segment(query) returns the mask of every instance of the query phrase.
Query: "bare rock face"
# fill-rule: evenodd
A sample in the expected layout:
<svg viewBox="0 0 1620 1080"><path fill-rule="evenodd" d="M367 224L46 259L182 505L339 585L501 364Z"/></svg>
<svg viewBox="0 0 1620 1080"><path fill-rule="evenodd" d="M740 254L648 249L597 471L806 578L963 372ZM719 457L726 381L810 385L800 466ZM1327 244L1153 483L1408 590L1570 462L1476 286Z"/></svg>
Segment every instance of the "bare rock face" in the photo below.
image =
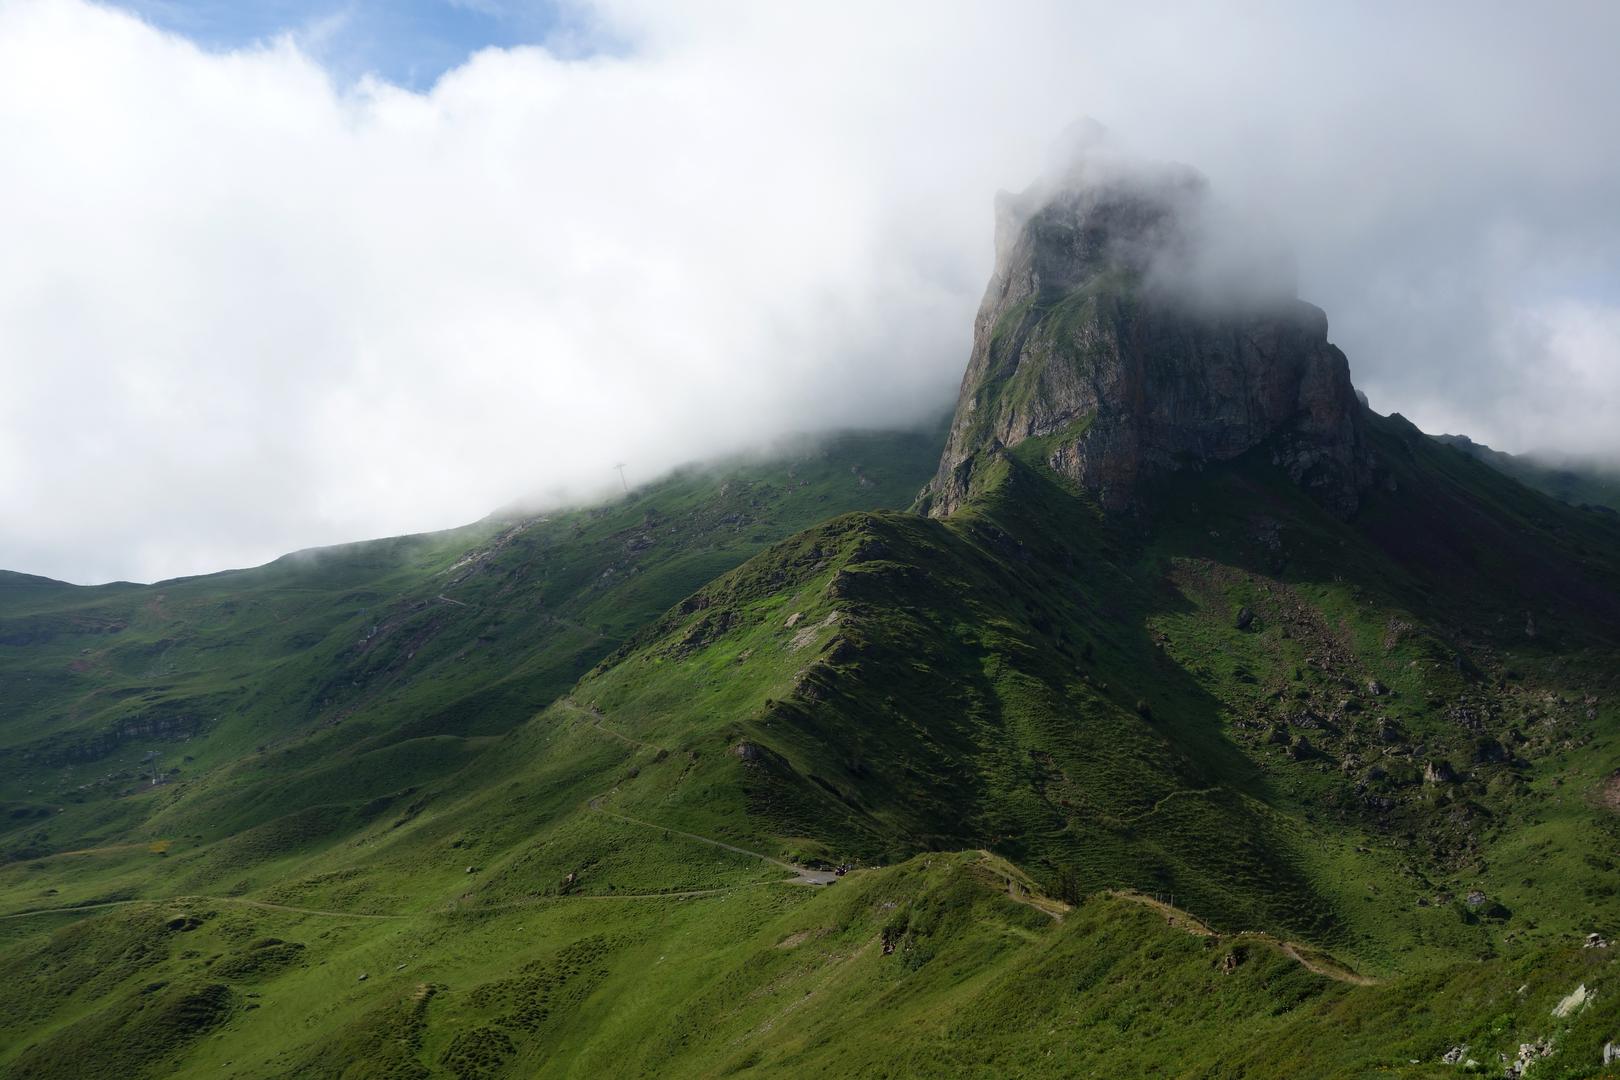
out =
<svg viewBox="0 0 1620 1080"><path fill-rule="evenodd" d="M936 517L952 513L968 494L975 470L998 451L1035 439L1048 465L1092 491L1109 510L1134 508L1142 481L1158 472L1229 459L1268 443L1275 464L1341 516L1352 513L1371 474L1359 402L1342 352L1328 342L1326 315L1285 290L1257 296L1221 290L1222 282L1197 273L1200 233L1188 225L1204 202L1204 181L1190 170L1143 177L1086 180L997 199L997 266L976 318L974 347L939 470L924 496L924 507Z"/></svg>

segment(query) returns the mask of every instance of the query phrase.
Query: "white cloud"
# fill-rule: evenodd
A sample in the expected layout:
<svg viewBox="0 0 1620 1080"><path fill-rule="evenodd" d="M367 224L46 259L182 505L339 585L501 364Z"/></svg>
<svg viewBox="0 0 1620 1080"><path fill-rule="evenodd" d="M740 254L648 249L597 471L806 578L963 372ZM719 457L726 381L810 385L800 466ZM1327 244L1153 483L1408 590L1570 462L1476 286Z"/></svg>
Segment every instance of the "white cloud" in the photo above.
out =
<svg viewBox="0 0 1620 1080"><path fill-rule="evenodd" d="M1293 5L1119 10L1117 5L783 5L601 2L580 19L623 45L612 55L567 60L539 48L482 51L421 95L373 81L342 87L293 42L212 55L81 0L0 0L0 566L87 580L154 577L256 562L293 547L457 524L519 495L613 483L616 460L638 475L795 429L913 419L947 401L965 362L971 314L989 269L992 191L1032 179L1052 138L1079 114L1097 115L1142 153L1193 162L1222 190L1261 208L1299 248L1302 292L1324 306L1374 402L1426 422L1422 402L1444 403L1472 435L1513 445L1554 444L1593 401L1549 395L1532 424L1511 399L1524 361L1502 345L1532 312L1557 310L1568 282L1604 273L1620 249L1620 146L1603 136L1617 81L1603 54L1619 29L1613 9L1563 9L1564 20L1477 8L1370 9L1355 23ZM1598 400L1614 401L1613 321L1548 346L1579 351ZM1620 437L1591 422L1593 448L1620 453Z"/></svg>
<svg viewBox="0 0 1620 1080"><path fill-rule="evenodd" d="M1518 358L1510 393L1515 406L1503 426L1511 443L1546 454L1613 457L1620 435L1615 429L1620 415L1620 304L1603 304L1571 299L1528 310L1508 330L1500 353Z"/></svg>

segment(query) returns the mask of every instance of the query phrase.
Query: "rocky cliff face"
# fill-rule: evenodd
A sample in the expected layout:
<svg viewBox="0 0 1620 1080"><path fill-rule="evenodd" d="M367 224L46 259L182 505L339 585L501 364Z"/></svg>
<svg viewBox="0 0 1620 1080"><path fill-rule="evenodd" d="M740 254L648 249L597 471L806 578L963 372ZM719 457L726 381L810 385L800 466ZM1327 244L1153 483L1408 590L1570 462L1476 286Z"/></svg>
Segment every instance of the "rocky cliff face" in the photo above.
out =
<svg viewBox="0 0 1620 1080"><path fill-rule="evenodd" d="M969 491L974 471L990 455L1033 439L1050 466L1088 488L1111 510L1132 509L1139 501L1140 482L1156 472L1232 458L1266 442L1276 463L1338 514L1352 513L1371 472L1362 414L1343 353L1328 342L1324 312L1287 294L1219 301L1193 287L1199 235L1189 224L1203 200L1203 181L1188 171L1145 178L1079 181L997 199L997 266L976 319L974 346L941 465L923 498L928 512L938 517L955 511Z"/></svg>

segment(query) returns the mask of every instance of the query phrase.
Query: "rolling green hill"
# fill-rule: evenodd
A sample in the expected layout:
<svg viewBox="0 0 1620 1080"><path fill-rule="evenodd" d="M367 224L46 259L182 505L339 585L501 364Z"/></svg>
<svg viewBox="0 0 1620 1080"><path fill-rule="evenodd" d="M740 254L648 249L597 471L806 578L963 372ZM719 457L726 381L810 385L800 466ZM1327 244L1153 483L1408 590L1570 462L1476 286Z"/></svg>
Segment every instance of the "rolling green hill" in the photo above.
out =
<svg viewBox="0 0 1620 1080"><path fill-rule="evenodd" d="M452 771L559 694L638 626L708 579L807 524L845 509L907 504L935 460L937 438L921 434L875 434L800 443L768 459L685 470L600 508L533 517L497 518L449 532L300 553L260 568L142 586L118 584L87 589L11 574L0 585L0 851L13 861L144 837L196 844L299 812L308 818L297 832L339 833L409 795L423 780Z"/></svg>

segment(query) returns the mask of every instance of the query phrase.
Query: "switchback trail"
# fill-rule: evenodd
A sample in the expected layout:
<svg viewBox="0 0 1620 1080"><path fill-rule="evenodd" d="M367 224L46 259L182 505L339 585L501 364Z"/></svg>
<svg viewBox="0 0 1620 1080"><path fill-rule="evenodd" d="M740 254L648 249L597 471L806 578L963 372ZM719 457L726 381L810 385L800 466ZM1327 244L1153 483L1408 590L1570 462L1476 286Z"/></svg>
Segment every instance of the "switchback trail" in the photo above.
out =
<svg viewBox="0 0 1620 1080"><path fill-rule="evenodd" d="M1158 812L1165 804L1174 799L1183 797L1204 796L1224 790L1217 786L1200 789L1178 789L1157 800L1150 808L1130 818L1120 819L1127 824L1135 824Z"/></svg>

